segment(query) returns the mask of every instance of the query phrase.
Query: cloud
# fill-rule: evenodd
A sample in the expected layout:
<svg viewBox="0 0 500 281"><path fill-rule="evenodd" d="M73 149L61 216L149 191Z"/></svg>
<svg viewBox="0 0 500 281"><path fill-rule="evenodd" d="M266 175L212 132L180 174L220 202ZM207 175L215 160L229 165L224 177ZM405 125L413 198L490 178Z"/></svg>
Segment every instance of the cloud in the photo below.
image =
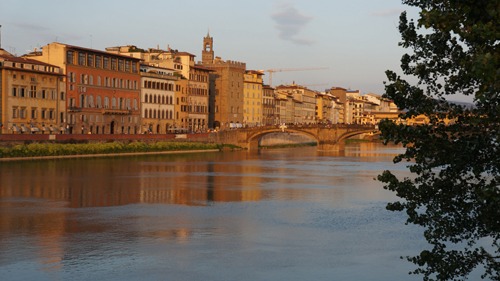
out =
<svg viewBox="0 0 500 281"><path fill-rule="evenodd" d="M279 11L278 11L271 15L272 19L276 22L276 28L278 29L280 38L286 41L290 41L296 44L303 45L310 45L315 42L310 40L296 37L299 33L307 24L313 18L303 14L290 4L283 4L278 7Z"/></svg>
<svg viewBox="0 0 500 281"><path fill-rule="evenodd" d="M388 9L376 11L369 13L373 16L380 17L388 17L399 16L404 10L402 9L394 8L392 9Z"/></svg>

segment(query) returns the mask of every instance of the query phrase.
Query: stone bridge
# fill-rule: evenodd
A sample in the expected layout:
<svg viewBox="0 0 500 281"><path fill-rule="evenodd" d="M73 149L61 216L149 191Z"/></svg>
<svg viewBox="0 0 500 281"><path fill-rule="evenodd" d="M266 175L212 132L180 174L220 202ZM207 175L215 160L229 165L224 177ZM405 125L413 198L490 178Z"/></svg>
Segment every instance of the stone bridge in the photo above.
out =
<svg viewBox="0 0 500 281"><path fill-rule="evenodd" d="M334 150L336 145L341 141L354 136L367 133L371 133L377 130L374 125L345 125L335 124L337 125L325 126L310 125L296 126L290 126L283 128L276 126L257 127L229 130L221 131L216 134L217 143L233 144L251 150L258 150L260 139L265 135L272 133L297 133L308 136L316 141L317 143L318 150Z"/></svg>

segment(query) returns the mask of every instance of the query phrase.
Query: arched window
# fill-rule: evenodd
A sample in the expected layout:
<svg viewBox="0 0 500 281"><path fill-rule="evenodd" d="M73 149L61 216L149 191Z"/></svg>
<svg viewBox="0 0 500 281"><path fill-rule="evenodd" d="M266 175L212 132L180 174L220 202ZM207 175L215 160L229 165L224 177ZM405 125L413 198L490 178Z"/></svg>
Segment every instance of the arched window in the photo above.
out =
<svg viewBox="0 0 500 281"><path fill-rule="evenodd" d="M97 96L96 99L96 106L97 108L101 108L102 107L101 100L101 96Z"/></svg>
<svg viewBox="0 0 500 281"><path fill-rule="evenodd" d="M109 108L109 98L108 97L104 97L104 108Z"/></svg>
<svg viewBox="0 0 500 281"><path fill-rule="evenodd" d="M115 99L113 96L112 100L112 104L111 105L113 109L116 109L117 105L116 97Z"/></svg>
<svg viewBox="0 0 500 281"><path fill-rule="evenodd" d="M134 99L133 102L134 110L138 110L138 104L136 99Z"/></svg>
<svg viewBox="0 0 500 281"><path fill-rule="evenodd" d="M92 95L89 95L87 99L88 106L89 108L93 108L94 106L94 100Z"/></svg>

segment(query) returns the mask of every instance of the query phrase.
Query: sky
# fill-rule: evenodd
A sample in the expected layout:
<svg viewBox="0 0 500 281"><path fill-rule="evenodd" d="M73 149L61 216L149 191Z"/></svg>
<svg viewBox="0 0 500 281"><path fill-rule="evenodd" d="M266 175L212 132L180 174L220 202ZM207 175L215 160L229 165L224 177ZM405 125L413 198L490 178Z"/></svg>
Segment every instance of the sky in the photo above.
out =
<svg viewBox="0 0 500 281"><path fill-rule="evenodd" d="M400 57L408 51L397 45L401 39L397 28L400 13L405 10L416 15L416 11L412 8L401 4L401 0L257 0L250 1L230 0L90 0L83 1L52 0L0 0L1 48L17 55L22 55L52 42L58 42L101 50L111 46L134 45L140 48L170 48L196 55L195 61L201 61L202 41L208 32L213 37L215 55L227 60L245 62L249 70L282 69L272 75L273 85L297 83L318 91L335 86L370 93L384 94L385 70L390 69L400 73ZM264 79L267 84L269 76L267 71ZM288 69L310 69L294 71Z"/></svg>

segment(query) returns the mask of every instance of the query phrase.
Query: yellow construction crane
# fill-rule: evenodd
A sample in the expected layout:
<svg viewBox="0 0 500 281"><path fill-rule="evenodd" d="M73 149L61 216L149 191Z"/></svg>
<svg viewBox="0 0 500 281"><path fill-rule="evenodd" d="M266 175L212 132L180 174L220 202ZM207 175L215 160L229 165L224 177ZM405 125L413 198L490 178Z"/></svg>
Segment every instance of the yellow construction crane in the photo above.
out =
<svg viewBox="0 0 500 281"><path fill-rule="evenodd" d="M259 70L262 72L268 72L269 74L269 86L272 86L272 77L273 73L277 72L296 71L302 71L315 70L328 69L328 67L310 67L308 68L291 68L275 69Z"/></svg>

